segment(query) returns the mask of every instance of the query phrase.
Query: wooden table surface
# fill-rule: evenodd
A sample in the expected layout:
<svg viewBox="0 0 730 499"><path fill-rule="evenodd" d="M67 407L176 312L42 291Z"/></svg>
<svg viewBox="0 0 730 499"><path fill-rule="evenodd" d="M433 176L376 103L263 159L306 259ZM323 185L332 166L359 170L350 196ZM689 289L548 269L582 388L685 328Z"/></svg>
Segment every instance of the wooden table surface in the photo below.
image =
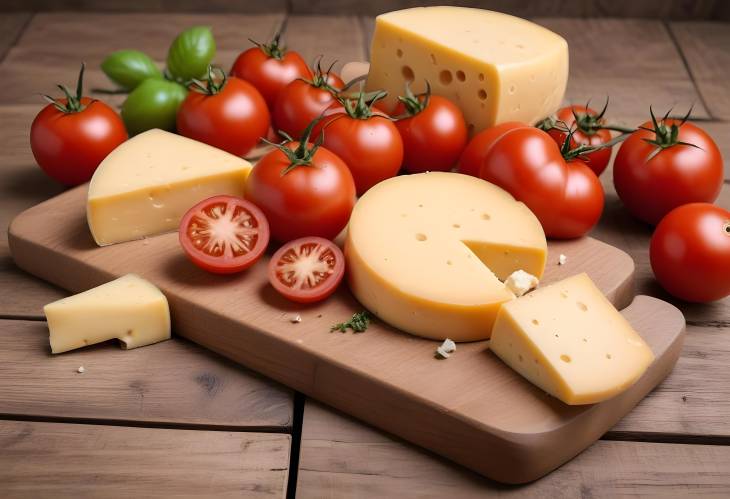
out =
<svg viewBox="0 0 730 499"><path fill-rule="evenodd" d="M0 14L0 72L5 80L0 98L0 287L0 497L335 497L487 497L492 495L609 497L646 495L686 497L691 495L726 497L730 494L730 298L707 305L687 305L671 299L654 283L648 259L649 228L635 221L623 210L612 187L610 170L602 176L608 202L602 220L592 235L627 251L636 260L638 291L671 301L682 309L688 321L687 339L681 358L670 377L600 441L560 469L534 483L520 487L500 485L342 415L181 339L124 352L114 344L102 344L52 358L41 306L66 294L16 269L9 255L5 228L16 213L62 191L36 167L28 143L29 124L42 105L39 93L54 93L54 83L74 84L80 61L87 62L87 88L109 88L98 66L105 54L119 48L140 48L162 62L168 42L183 28L193 25L212 25L219 48L217 62L227 69L249 38L265 41L283 14L104 14L82 13ZM678 114L694 105L694 117L714 136L725 156L726 181L718 204L730 209L730 24L706 22L672 23L644 20L537 18L538 22L564 35L571 45L571 73L567 101L582 103L591 97L597 106L610 94L612 119L634 126L646 118L649 103L661 111L673 106ZM343 61L366 60L373 19L354 16L291 16L287 40L309 60L320 54ZM99 96L118 105L123 96Z"/></svg>

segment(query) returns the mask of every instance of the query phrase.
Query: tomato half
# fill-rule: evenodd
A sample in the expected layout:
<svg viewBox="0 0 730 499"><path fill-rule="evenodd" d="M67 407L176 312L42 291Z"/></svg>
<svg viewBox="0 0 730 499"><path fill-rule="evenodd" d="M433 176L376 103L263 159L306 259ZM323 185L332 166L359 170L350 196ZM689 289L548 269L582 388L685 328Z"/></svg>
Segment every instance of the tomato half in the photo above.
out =
<svg viewBox="0 0 730 499"><path fill-rule="evenodd" d="M224 150L237 156L243 156L256 146L262 137L266 137L270 124L270 116L266 103L260 93L249 83L238 78L224 76L221 83L214 82L211 78L205 88L192 88L177 113L177 129L180 134Z"/></svg>
<svg viewBox="0 0 730 499"><path fill-rule="evenodd" d="M599 113L591 108L579 105L574 105L562 108L556 113L556 118L566 126L570 128L576 125L576 115L578 119L577 126L572 136L570 147L572 149L580 145L599 146L611 141L612 137L610 130L589 126L595 122L597 127L600 123ZM583 155L585 164L599 176L606 168L611 157L612 147L605 148ZM568 134L557 128L552 128L547 132L556 142L562 148Z"/></svg>
<svg viewBox="0 0 730 499"><path fill-rule="evenodd" d="M283 50L276 39L269 44L262 44L248 49L240 54L235 61L230 72L231 75L248 81L255 86L265 99L269 109L273 110L279 94L287 84L299 78L308 79L311 75L310 69L302 57L297 52Z"/></svg>
<svg viewBox="0 0 730 499"><path fill-rule="evenodd" d="M639 129L623 142L614 161L613 178L617 193L627 209L637 218L651 224L656 224L671 210L684 204L696 202L713 202L719 194L723 183L723 163L720 151L710 136L698 126L692 123L668 119L658 123L659 132L651 130L656 127L651 121L643 124L644 129ZM647 141L658 141L664 143L663 148ZM673 126L678 130L675 137L672 131ZM686 146L678 141L690 144Z"/></svg>
<svg viewBox="0 0 730 499"><path fill-rule="evenodd" d="M275 252L269 263L269 280L273 287L282 295L288 299L300 303L311 303L323 300L332 294L336 290L344 275L345 266L343 253L332 241L317 237L306 237L290 241Z"/></svg>
<svg viewBox="0 0 730 499"><path fill-rule="evenodd" d="M409 116L396 120L395 125L402 137L404 150L403 167L410 173L420 173L428 171L450 171L457 162L467 142L467 127L461 110L452 101L437 95L429 95L427 105L423 106L426 97L420 96L415 102L415 96L410 95L413 99L408 105L401 99L392 115L400 116L408 112Z"/></svg>
<svg viewBox="0 0 730 499"><path fill-rule="evenodd" d="M695 302L707 302L720 299L730 294L730 211L708 203L691 203L676 208L667 214L658 224L651 240L650 251L650 262L655 275L660 284L671 294L686 301Z"/></svg>
<svg viewBox="0 0 730 499"><path fill-rule="evenodd" d="M234 196L221 195L203 200L191 208L183 217L180 224L179 235L180 244L190 260L202 269L219 274L228 274L242 271L255 263L265 251L269 241L269 225L262 211L250 202Z"/></svg>

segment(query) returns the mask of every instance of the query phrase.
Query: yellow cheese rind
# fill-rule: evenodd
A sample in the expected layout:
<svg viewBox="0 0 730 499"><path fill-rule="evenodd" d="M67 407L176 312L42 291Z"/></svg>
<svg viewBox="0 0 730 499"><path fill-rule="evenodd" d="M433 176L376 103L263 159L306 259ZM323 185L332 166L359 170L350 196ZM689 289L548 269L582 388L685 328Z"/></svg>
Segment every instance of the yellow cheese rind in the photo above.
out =
<svg viewBox="0 0 730 499"><path fill-rule="evenodd" d="M636 382L655 358L650 348L615 307L607 299L586 274L582 273L548 286L542 287L524 296L503 305L495 322L489 348L508 365L534 384L567 404L574 405L598 403L618 395Z"/></svg>
<svg viewBox="0 0 730 499"><path fill-rule="evenodd" d="M211 146L161 130L150 130L132 138L115 149L98 167L90 183L87 206L87 218L90 230L97 244L103 246L176 230L184 213L197 202L212 196L222 194L243 196L245 182L251 166L247 161Z"/></svg>
<svg viewBox="0 0 730 499"><path fill-rule="evenodd" d="M357 202L350 219L345 246L349 285L354 295L366 308L385 321L404 331L428 338L467 341L488 338L500 305L515 297L490 269L490 259L480 260L480 255L499 255L501 271L523 269L541 276L545 267L546 241L541 226L533 214L504 190L483 180L455 173L432 172L391 178L373 187Z"/></svg>
<svg viewBox="0 0 730 499"><path fill-rule="evenodd" d="M50 303L44 307L50 333L49 337L52 353L60 353L116 338L120 340L125 349L131 349L165 340L170 338L170 314L167 300L157 287L132 273L118 279L75 295Z"/></svg>
<svg viewBox="0 0 730 499"><path fill-rule="evenodd" d="M474 132L507 121L535 122L555 112L560 105L567 85L569 60L567 43L562 37L532 22L497 12L471 8L440 6L412 8L383 14L377 17L371 48L371 62L366 88L370 90L382 89L388 92L384 105L390 112L404 92L405 81L411 81L414 92L425 92L425 80L429 80L434 94L445 96L460 106L469 127Z"/></svg>

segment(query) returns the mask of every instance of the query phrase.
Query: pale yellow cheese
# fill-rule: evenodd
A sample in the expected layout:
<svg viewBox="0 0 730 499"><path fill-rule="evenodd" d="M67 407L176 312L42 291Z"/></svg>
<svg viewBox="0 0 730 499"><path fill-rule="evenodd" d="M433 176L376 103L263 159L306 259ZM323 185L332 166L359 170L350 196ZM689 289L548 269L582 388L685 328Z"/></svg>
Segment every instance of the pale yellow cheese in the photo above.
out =
<svg viewBox="0 0 730 499"><path fill-rule="evenodd" d="M116 338L120 340L125 349L131 349L165 340L170 338L170 314L167 300L157 287L132 273L79 294L68 297L49 304L44 307L50 333L50 344L53 353L60 353Z"/></svg>
<svg viewBox="0 0 730 499"><path fill-rule="evenodd" d="M582 273L548 286L542 287L522 297L503 305L497 317L492 334L490 349L508 365L537 386L566 403L571 405L597 403L617 395L635 383L653 361L654 355L649 347L595 285L586 274Z"/></svg>
<svg viewBox="0 0 730 499"><path fill-rule="evenodd" d="M165 131L154 129L135 136L119 146L100 164L91 181L88 194L87 213L88 224L95 241L102 246L176 230L182 217L188 209L201 200L220 194L243 196L245 181L251 167L247 161L211 146Z"/></svg>
<svg viewBox="0 0 730 499"><path fill-rule="evenodd" d="M430 83L434 94L445 96L459 105L472 133L506 121L533 123L555 112L560 105L566 88L568 76L568 45L562 37L532 22L505 14L474 8L440 6L412 8L383 14L377 17L371 48L371 64L366 86L368 90L382 89L390 93L382 105L390 112L397 102L397 96L404 95L404 83L410 81L414 92L424 92L426 79Z"/></svg>
<svg viewBox="0 0 730 499"><path fill-rule="evenodd" d="M359 199L352 213L345 244L345 252L350 287L354 295L366 308L385 321L404 331L429 338L467 341L488 338L500 304L515 297L501 281L519 268L540 277L545 267L546 240L539 222L528 208L499 187L480 179L455 173L433 172L391 178L373 187Z"/></svg>

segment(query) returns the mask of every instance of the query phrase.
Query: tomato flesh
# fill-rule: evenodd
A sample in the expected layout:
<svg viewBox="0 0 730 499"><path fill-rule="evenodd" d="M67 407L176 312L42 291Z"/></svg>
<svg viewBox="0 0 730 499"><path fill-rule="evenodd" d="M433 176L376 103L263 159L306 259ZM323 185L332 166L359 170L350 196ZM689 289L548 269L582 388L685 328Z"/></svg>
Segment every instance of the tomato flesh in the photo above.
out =
<svg viewBox="0 0 730 499"><path fill-rule="evenodd" d="M181 221L179 235L180 242L188 258L198 266L210 272L224 274L239 272L251 266L262 256L269 242L269 225L264 215L255 205L241 198L220 195L204 200L197 204L188 211Z"/></svg>
<svg viewBox="0 0 730 499"><path fill-rule="evenodd" d="M281 294L288 299L299 303L311 303L323 300L334 292L344 276L344 257L341 250L331 241L323 238L315 237L306 237L291 241L280 248L272 257L269 264L269 280L273 287Z"/></svg>

